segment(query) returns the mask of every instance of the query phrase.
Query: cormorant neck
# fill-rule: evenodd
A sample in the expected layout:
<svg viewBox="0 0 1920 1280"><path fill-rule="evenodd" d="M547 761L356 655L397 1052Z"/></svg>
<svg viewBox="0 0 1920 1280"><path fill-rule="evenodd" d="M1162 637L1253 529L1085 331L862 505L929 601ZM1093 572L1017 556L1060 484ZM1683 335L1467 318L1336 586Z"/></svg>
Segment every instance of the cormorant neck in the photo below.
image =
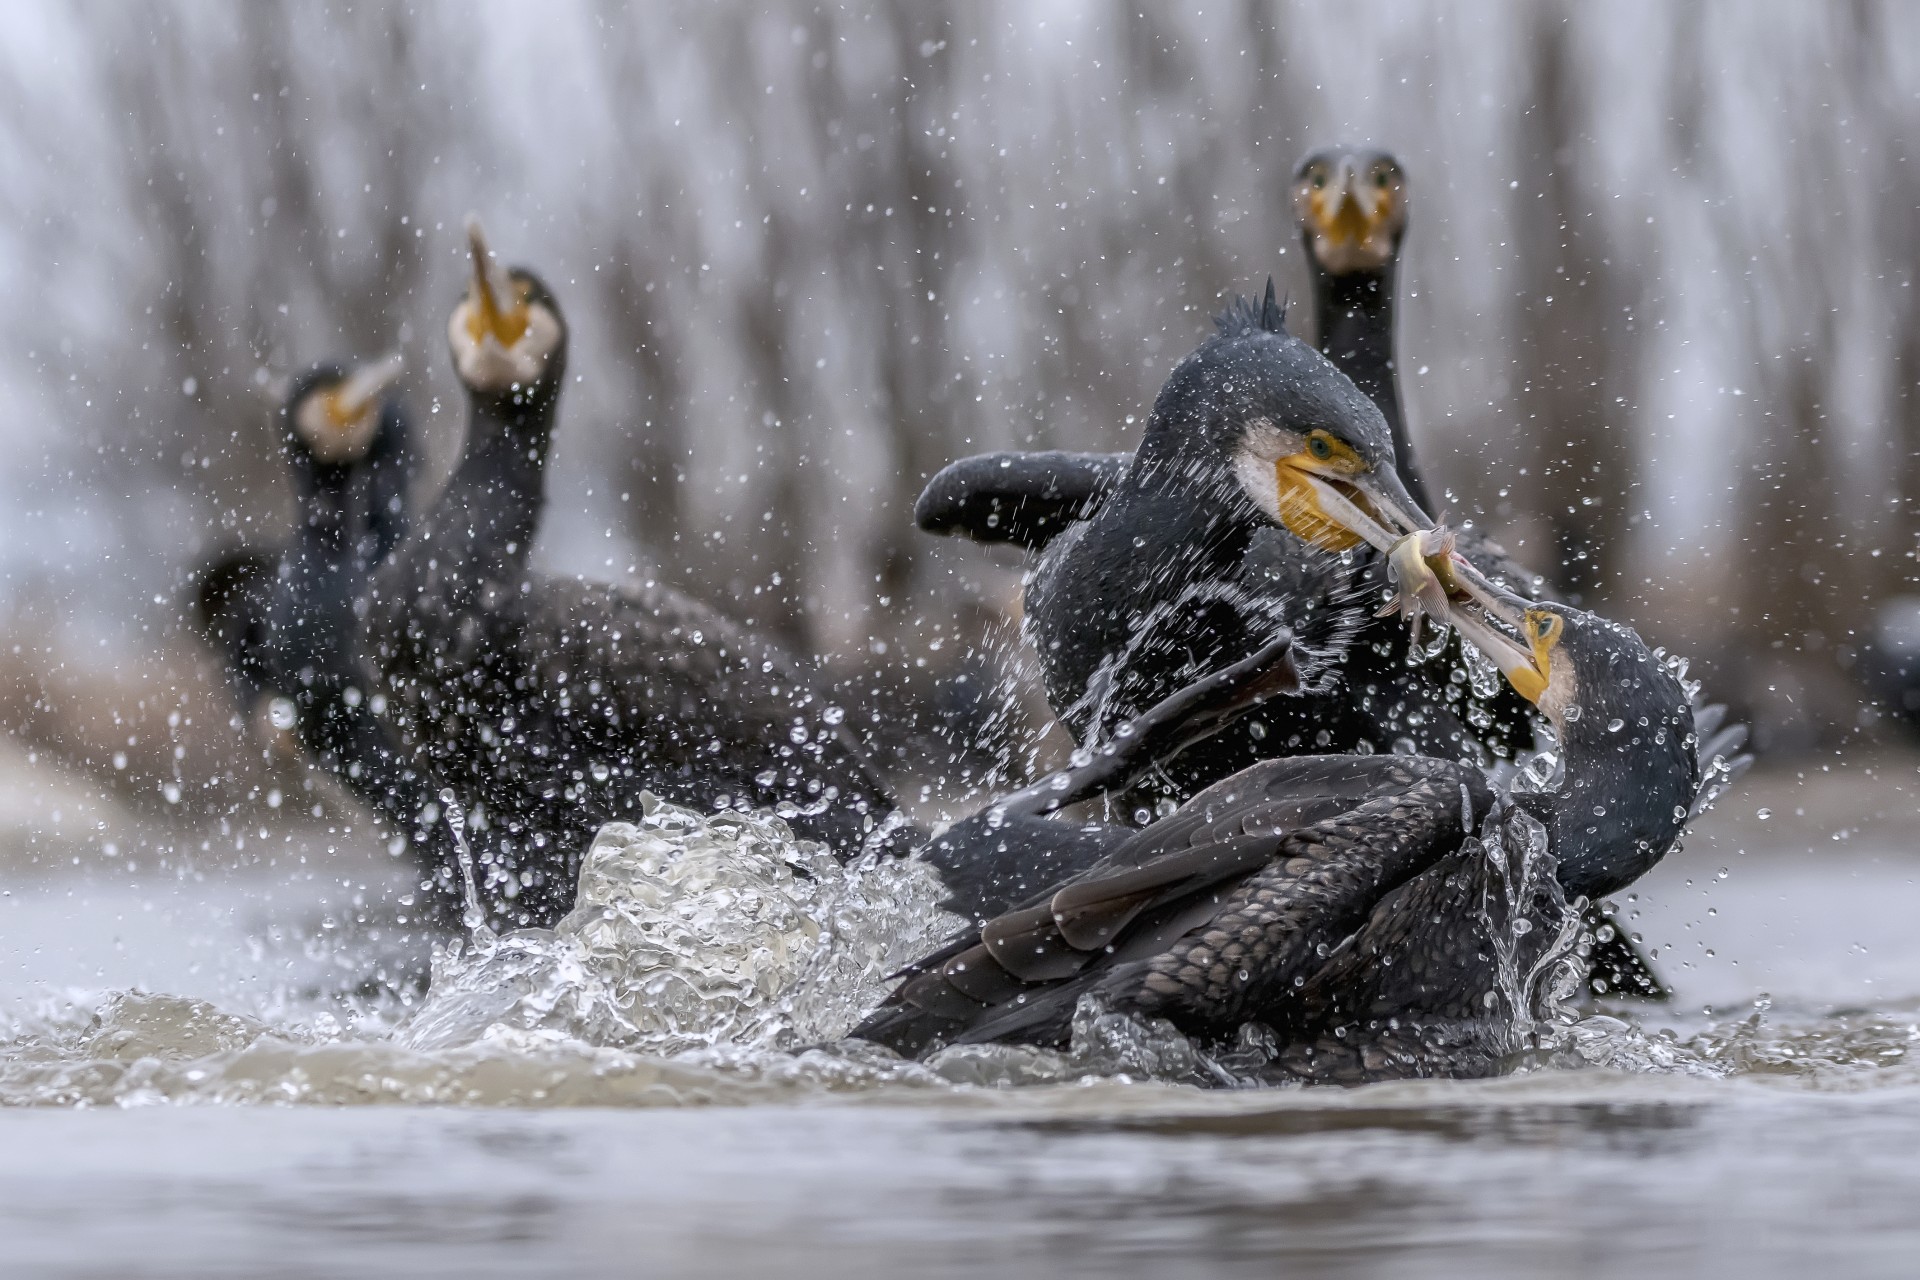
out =
<svg viewBox="0 0 1920 1280"><path fill-rule="evenodd" d="M1551 836L1564 892L1594 900L1624 888L1654 866L1676 843L1698 786L1691 709L1683 699L1659 713L1633 711L1624 716L1604 705L1586 706L1577 720L1564 724L1559 748L1564 768L1559 788L1547 798L1552 811Z"/></svg>
<svg viewBox="0 0 1920 1280"><path fill-rule="evenodd" d="M1377 405L1387 422L1395 448L1398 471L1403 484L1422 509L1433 511L1408 437L1399 399L1393 346L1397 260L1391 260L1379 271L1334 275L1316 266L1313 271L1315 304L1319 325L1319 349Z"/></svg>
<svg viewBox="0 0 1920 1280"><path fill-rule="evenodd" d="M316 552L339 553L345 549L351 534L351 516L352 472L346 467L322 464L306 459L295 464L297 519L294 541L296 545Z"/></svg>
<svg viewBox="0 0 1920 1280"><path fill-rule="evenodd" d="M1142 549L1143 558L1164 550L1202 562L1237 559L1244 554L1255 530L1266 521L1224 459L1200 431L1149 432L1113 501L1149 501L1156 506L1153 545Z"/></svg>
<svg viewBox="0 0 1920 1280"><path fill-rule="evenodd" d="M452 532L444 527L449 516L472 546L524 559L541 515L544 473L558 397L558 386L540 387L518 399L472 395L465 453L435 510L442 515L442 536Z"/></svg>

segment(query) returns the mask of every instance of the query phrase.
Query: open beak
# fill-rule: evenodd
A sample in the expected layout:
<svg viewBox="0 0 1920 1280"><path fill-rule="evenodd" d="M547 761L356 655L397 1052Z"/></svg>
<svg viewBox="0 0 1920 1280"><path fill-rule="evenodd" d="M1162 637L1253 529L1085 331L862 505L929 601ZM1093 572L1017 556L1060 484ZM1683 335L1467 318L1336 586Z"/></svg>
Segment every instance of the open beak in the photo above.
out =
<svg viewBox="0 0 1920 1280"><path fill-rule="evenodd" d="M404 371L404 356L397 352L382 360L356 369L334 392L329 410L338 423L354 423L375 406L388 389L396 383Z"/></svg>
<svg viewBox="0 0 1920 1280"><path fill-rule="evenodd" d="M1506 623L1522 633L1527 602L1488 584L1487 588L1494 603L1492 608L1482 606L1477 599L1455 605L1450 612L1454 626L1465 639L1496 665L1515 690L1536 705L1549 683L1548 659L1516 636L1509 635L1501 623Z"/></svg>
<svg viewBox="0 0 1920 1280"><path fill-rule="evenodd" d="M1343 475L1299 469L1299 474L1316 500L1321 516L1383 553L1391 553L1403 536L1431 529L1435 522L1421 510L1392 470Z"/></svg>
<svg viewBox="0 0 1920 1280"><path fill-rule="evenodd" d="M502 348L512 348L524 334L528 325L528 309L515 298L511 282L494 261L478 219L470 216L467 227L472 270L468 297L469 311L467 322L470 336L477 346L491 336Z"/></svg>

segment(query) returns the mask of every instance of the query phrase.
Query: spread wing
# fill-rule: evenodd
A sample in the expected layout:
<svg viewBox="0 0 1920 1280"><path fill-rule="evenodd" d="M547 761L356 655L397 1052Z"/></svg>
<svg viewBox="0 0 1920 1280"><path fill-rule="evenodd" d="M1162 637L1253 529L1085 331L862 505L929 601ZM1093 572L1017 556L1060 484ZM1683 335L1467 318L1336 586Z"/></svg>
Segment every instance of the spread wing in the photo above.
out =
<svg viewBox="0 0 1920 1280"><path fill-rule="evenodd" d="M1133 461L1130 453L1103 454L1037 451L988 454L959 460L936 473L915 503L915 525L929 533L959 535L981 543L1008 543L1037 552L1073 522L1083 520L1094 512Z"/></svg>

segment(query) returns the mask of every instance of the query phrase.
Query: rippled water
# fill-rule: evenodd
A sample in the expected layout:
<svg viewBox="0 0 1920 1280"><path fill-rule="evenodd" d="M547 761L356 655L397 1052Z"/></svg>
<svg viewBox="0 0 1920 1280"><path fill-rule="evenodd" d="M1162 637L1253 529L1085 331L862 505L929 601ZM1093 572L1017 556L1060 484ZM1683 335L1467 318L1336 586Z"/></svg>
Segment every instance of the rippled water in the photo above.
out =
<svg viewBox="0 0 1920 1280"><path fill-rule="evenodd" d="M1085 1019L1071 1054L966 1050L921 1066L836 1041L897 965L952 926L924 869L890 862L844 868L762 819L654 808L644 824L605 831L587 862L581 908L552 931L481 939L431 956L378 910L394 870L311 832L270 868L132 873L88 862L54 872L39 858L0 897L0 1153L0 1234L10 1274L342 1275L631 1274L642 1260L673 1273L851 1275L998 1270L1015 1274L1163 1274L1179 1264L1220 1273L1442 1274L1909 1274L1920 1268L1920 939L1912 928L1920 860L1904 838L1911 761L1894 778L1756 779L1624 908L1680 989L1671 1009L1602 1008L1561 1029L1568 1051L1497 1082L1392 1084L1356 1090L1202 1090L1181 1082L1219 1074L1180 1040L1115 1020Z"/></svg>

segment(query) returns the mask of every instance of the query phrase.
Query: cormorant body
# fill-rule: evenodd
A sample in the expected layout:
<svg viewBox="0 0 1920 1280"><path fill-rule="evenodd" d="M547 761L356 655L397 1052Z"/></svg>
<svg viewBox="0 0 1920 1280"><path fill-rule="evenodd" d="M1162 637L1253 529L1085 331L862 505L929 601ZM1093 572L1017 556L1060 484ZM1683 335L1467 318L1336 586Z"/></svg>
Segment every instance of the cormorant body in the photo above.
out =
<svg viewBox="0 0 1920 1280"><path fill-rule="evenodd" d="M1499 795L1485 772L1459 762L1414 756L1309 756L1263 761L1204 790L1174 814L1126 836L1102 861L957 938L910 968L906 982L854 1033L911 1054L954 1043L1066 1044L1081 999L1142 1018L1165 1018L1187 1035L1218 1045L1255 1022L1272 1033L1269 1077L1346 1082L1417 1075L1483 1075L1497 1070L1531 1009L1514 1007L1556 957L1572 955L1577 904L1628 885L1673 847L1686 820L1728 776L1737 733L1701 740L1688 688L1627 629L1561 606L1531 606L1517 622L1532 644L1489 644L1509 679L1524 680L1559 736L1561 775L1538 792ZM1616 950L1617 937L1597 937L1590 944Z"/></svg>
<svg viewBox="0 0 1920 1280"><path fill-rule="evenodd" d="M570 906L587 840L603 822L637 816L642 790L702 808L728 803L775 809L799 833L850 855L891 807L885 790L836 727L841 716L817 697L789 657L718 612L662 585L629 589L532 573L527 562L543 502L543 474L565 370L566 330L555 298L533 274L495 267L475 233L473 286L448 326L456 364L469 398L468 432L461 461L436 503L377 576L364 644L405 746L466 804L491 841L480 887L494 915L510 923L549 923Z"/></svg>
<svg viewBox="0 0 1920 1280"><path fill-rule="evenodd" d="M192 574L191 611L194 631L218 659L237 713L248 720L258 716L260 700L271 695L268 653L271 603L279 554L244 545L214 555Z"/></svg>

